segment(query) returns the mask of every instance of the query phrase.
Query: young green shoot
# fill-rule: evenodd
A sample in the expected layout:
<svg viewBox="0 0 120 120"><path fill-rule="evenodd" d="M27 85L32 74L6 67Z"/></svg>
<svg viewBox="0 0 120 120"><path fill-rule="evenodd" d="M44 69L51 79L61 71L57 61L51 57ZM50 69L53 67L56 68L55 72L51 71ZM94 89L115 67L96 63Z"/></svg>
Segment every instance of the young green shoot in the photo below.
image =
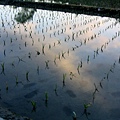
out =
<svg viewBox="0 0 120 120"><path fill-rule="evenodd" d="M69 57L70 50L69 52L69 48L67 52L67 53Z"/></svg>
<svg viewBox="0 0 120 120"><path fill-rule="evenodd" d="M36 112L36 107L37 109L36 102L35 101L31 101L32 107L32 112Z"/></svg>
<svg viewBox="0 0 120 120"><path fill-rule="evenodd" d="M2 69L1 74L4 74L5 76L5 67L3 62L1 65Z"/></svg>
<svg viewBox="0 0 120 120"><path fill-rule="evenodd" d="M82 69L83 64L82 59L80 62L80 66Z"/></svg>
<svg viewBox="0 0 120 120"><path fill-rule="evenodd" d="M8 93L8 84L6 80L6 90Z"/></svg>
<svg viewBox="0 0 120 120"><path fill-rule="evenodd" d="M22 81L18 81L18 76L15 76L16 85L17 87L20 82L23 86L23 84Z"/></svg>
<svg viewBox="0 0 120 120"><path fill-rule="evenodd" d="M6 55L6 50L4 50L4 58Z"/></svg>
<svg viewBox="0 0 120 120"><path fill-rule="evenodd" d="M14 62L14 61L11 63L12 67L15 67Z"/></svg>
<svg viewBox="0 0 120 120"><path fill-rule="evenodd" d="M87 63L89 63L90 59L90 58L89 54L87 58Z"/></svg>
<svg viewBox="0 0 120 120"><path fill-rule="evenodd" d="M25 47L27 47L27 42L25 42Z"/></svg>
<svg viewBox="0 0 120 120"><path fill-rule="evenodd" d="M37 66L37 73L39 76L39 66Z"/></svg>
<svg viewBox="0 0 120 120"><path fill-rule="evenodd" d="M16 83L16 87L18 84L18 76L15 76Z"/></svg>
<svg viewBox="0 0 120 120"><path fill-rule="evenodd" d="M97 48L96 53L97 56L99 54L98 50L99 52L99 48Z"/></svg>
<svg viewBox="0 0 120 120"><path fill-rule="evenodd" d="M96 92L100 92L99 91L95 83L94 82L95 91L94 89L94 95Z"/></svg>
<svg viewBox="0 0 120 120"><path fill-rule="evenodd" d="M109 78L109 71L106 75L107 81Z"/></svg>
<svg viewBox="0 0 120 120"><path fill-rule="evenodd" d="M120 65L120 55L119 58L118 62Z"/></svg>
<svg viewBox="0 0 120 120"><path fill-rule="evenodd" d="M84 109L88 109L91 105L91 103L87 103L89 104L84 104Z"/></svg>
<svg viewBox="0 0 120 120"><path fill-rule="evenodd" d="M49 43L49 49L51 49L51 45Z"/></svg>
<svg viewBox="0 0 120 120"><path fill-rule="evenodd" d="M77 120L77 116L75 112L73 110L73 120Z"/></svg>
<svg viewBox="0 0 120 120"><path fill-rule="evenodd" d="M29 72L26 72L26 80L29 81Z"/></svg>
<svg viewBox="0 0 120 120"><path fill-rule="evenodd" d="M63 75L63 86L65 86L65 82L67 74L65 72Z"/></svg>
<svg viewBox="0 0 120 120"><path fill-rule="evenodd" d="M56 59L57 61L56 55L54 59L54 63L57 67Z"/></svg>
<svg viewBox="0 0 120 120"><path fill-rule="evenodd" d="M46 66L45 69L49 69L49 64L48 66L49 60L48 60L46 61L45 62Z"/></svg>
<svg viewBox="0 0 120 120"><path fill-rule="evenodd" d="M32 59L31 58L31 53L29 51L28 56L28 58Z"/></svg>
<svg viewBox="0 0 120 120"><path fill-rule="evenodd" d="M48 92L45 92L45 105L47 108L48 104Z"/></svg>
<svg viewBox="0 0 120 120"><path fill-rule="evenodd" d="M4 41L4 47L6 44L4 39Z"/></svg>
<svg viewBox="0 0 120 120"><path fill-rule="evenodd" d="M59 40L58 39L58 44L61 45L61 41Z"/></svg>
<svg viewBox="0 0 120 120"><path fill-rule="evenodd" d="M18 60L19 60L18 63L21 61L21 62L25 62L23 59L17 56Z"/></svg>
<svg viewBox="0 0 120 120"><path fill-rule="evenodd" d="M65 53L67 52L63 52L62 50L62 56L65 60Z"/></svg>
<svg viewBox="0 0 120 120"><path fill-rule="evenodd" d="M57 84L56 84L54 89L56 96L58 96L57 91Z"/></svg>
<svg viewBox="0 0 120 120"><path fill-rule="evenodd" d="M83 115L85 115L88 120L88 115L90 115L90 112L89 114L88 109L91 105L91 103L87 103L89 104L84 104L84 110Z"/></svg>
<svg viewBox="0 0 120 120"><path fill-rule="evenodd" d="M45 45L43 43L42 48L42 54L45 55Z"/></svg>
<svg viewBox="0 0 120 120"><path fill-rule="evenodd" d="M58 58L60 61L61 57L61 54L59 53Z"/></svg>
<svg viewBox="0 0 120 120"><path fill-rule="evenodd" d="M80 64L78 64L77 69L79 76L80 74Z"/></svg>
<svg viewBox="0 0 120 120"><path fill-rule="evenodd" d="M98 88L97 88L95 83L94 82L94 86L95 88L93 94L93 102L94 104L95 96L96 92L99 92Z"/></svg>
<svg viewBox="0 0 120 120"><path fill-rule="evenodd" d="M38 56L39 54L40 56L40 52L38 51L36 51Z"/></svg>
<svg viewBox="0 0 120 120"><path fill-rule="evenodd" d="M99 84L100 84L100 86L103 90L103 86L102 83L104 79L102 79Z"/></svg>
<svg viewBox="0 0 120 120"><path fill-rule="evenodd" d="M74 79L72 78L75 77L76 77L74 73L72 72L70 72L70 80Z"/></svg>

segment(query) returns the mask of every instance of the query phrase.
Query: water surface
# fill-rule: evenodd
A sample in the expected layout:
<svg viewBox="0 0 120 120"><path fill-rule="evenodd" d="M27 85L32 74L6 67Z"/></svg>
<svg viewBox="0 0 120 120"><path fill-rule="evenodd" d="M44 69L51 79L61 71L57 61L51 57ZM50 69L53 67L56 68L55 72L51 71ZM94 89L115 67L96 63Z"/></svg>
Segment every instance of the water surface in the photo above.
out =
<svg viewBox="0 0 120 120"><path fill-rule="evenodd" d="M89 119L94 120L118 120L120 117L119 113L120 99L120 90L119 88L120 84L119 80L120 76L120 29L120 22L114 18L95 16L90 16L82 14L76 14L53 11L42 10L38 9L15 8L7 6L0 6L0 54L0 71L1 69L0 80L1 97L0 101L1 105L7 107L12 111L22 115L28 116L34 120L72 120L73 110L76 114L78 120L82 119L83 120ZM33 111L31 101L36 103L36 111ZM90 104L90 105L87 109L87 113L84 112L84 106Z"/></svg>

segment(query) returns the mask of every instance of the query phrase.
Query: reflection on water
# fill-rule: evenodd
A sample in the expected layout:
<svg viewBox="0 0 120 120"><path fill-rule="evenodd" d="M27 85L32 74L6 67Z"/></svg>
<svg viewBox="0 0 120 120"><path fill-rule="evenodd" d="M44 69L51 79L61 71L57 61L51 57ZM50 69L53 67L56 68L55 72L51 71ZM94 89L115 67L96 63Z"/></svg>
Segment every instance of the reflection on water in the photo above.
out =
<svg viewBox="0 0 120 120"><path fill-rule="evenodd" d="M22 8L21 11L19 11L15 17L15 20L20 23L25 23L25 22L33 17L35 10L35 9Z"/></svg>
<svg viewBox="0 0 120 120"><path fill-rule="evenodd" d="M113 113L113 110L119 109L119 91L120 63L119 65L120 58L119 49L120 45L119 41L120 37L120 23L116 19L96 16L90 16L82 14L73 14L61 12L42 10L37 10L22 8L12 8L8 6L0 6L0 43L0 62L1 66L0 83L0 92L1 98L0 103L4 106L8 107L14 112L31 117L35 120L41 119L50 120L65 120L72 119L73 113L77 115L78 119L86 120L88 118L98 120L104 119L107 120L119 119L120 117L117 112ZM36 112L31 110L36 107Z"/></svg>

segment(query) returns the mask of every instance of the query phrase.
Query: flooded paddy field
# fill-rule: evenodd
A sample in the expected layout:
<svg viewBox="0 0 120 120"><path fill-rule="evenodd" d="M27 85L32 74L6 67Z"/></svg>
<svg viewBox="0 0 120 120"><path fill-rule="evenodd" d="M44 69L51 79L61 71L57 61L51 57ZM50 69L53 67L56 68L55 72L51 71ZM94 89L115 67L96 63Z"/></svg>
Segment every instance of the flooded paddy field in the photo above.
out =
<svg viewBox="0 0 120 120"><path fill-rule="evenodd" d="M2 6L1 4L0 9L0 73L0 104L5 107L18 114L32 118L34 120L76 120L74 119L83 120L119 120L120 116L119 112L120 110L120 48L120 24L119 19L81 14L66 13L62 12L36 9L30 9L18 7L18 8L7 6Z"/></svg>

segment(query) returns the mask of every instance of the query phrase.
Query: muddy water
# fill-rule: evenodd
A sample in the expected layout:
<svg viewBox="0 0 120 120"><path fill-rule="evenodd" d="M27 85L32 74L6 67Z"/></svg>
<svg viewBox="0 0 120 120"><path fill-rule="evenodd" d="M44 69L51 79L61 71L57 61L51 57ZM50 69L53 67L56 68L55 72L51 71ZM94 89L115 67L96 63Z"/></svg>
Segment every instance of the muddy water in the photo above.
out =
<svg viewBox="0 0 120 120"><path fill-rule="evenodd" d="M119 51L120 43L120 25L119 21L113 18L94 16L90 16L82 14L72 14L63 12L39 10L20 8L14 8L7 6L0 6L0 65L0 90L1 88L0 94L1 98L0 101L1 105L9 108L10 110L22 115L30 117L34 120L72 120L74 115L73 110L76 114L78 120L82 119L83 120L89 119L94 120L119 120L120 116L119 112L120 110L120 84L119 80L120 76L120 49ZM32 103L37 103L33 108Z"/></svg>

